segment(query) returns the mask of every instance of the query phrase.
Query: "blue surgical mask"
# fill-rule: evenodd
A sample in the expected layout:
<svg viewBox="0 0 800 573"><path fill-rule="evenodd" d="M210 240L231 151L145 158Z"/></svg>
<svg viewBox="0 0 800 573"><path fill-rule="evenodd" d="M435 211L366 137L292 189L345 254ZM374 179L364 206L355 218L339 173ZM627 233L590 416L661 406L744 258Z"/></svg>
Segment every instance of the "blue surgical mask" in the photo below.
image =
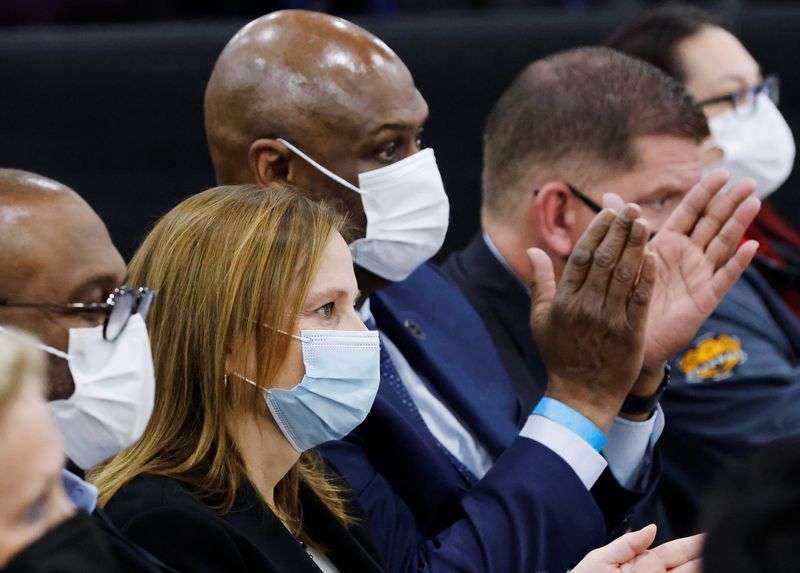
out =
<svg viewBox="0 0 800 573"><path fill-rule="evenodd" d="M301 336L289 335L301 342L306 373L298 385L290 389L273 388L264 390L265 401L277 424L289 442L297 451L302 452L326 442L343 438L364 421L371 408L377 394L380 381L380 349L378 332L370 331L302 330ZM255 382L238 373L234 375L256 386Z"/></svg>

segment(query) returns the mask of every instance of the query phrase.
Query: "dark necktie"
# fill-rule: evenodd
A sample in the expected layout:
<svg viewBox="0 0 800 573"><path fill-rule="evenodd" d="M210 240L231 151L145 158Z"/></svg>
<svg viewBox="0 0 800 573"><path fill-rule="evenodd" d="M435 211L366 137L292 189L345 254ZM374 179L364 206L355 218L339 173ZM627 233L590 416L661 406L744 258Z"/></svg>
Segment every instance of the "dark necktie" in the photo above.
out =
<svg viewBox="0 0 800 573"><path fill-rule="evenodd" d="M399 398L401 402L408 410L424 430L427 437L452 464L469 484L473 484L480 480L440 442L430 431L413 401L383 343L385 338L384 334L380 333L381 340L380 355L380 367L381 381L386 384ZM368 328L375 330L376 326L373 319L366 321Z"/></svg>

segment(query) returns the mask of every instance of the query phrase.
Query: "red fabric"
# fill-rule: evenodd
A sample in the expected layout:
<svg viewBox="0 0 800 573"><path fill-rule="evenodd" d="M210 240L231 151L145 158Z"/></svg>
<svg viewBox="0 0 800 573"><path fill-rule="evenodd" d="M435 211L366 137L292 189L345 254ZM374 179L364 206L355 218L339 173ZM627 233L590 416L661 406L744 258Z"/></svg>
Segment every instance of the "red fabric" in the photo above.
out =
<svg viewBox="0 0 800 573"><path fill-rule="evenodd" d="M758 254L766 257L781 266L785 264L784 260L772 244L777 242L800 250L800 235L787 225L781 218L772 206L766 203L762 203L761 210L747 231L742 241L753 239L759 242ZM800 291L793 288L783 288L778 285L773 284L785 303L789 306L796 316L800 317Z"/></svg>

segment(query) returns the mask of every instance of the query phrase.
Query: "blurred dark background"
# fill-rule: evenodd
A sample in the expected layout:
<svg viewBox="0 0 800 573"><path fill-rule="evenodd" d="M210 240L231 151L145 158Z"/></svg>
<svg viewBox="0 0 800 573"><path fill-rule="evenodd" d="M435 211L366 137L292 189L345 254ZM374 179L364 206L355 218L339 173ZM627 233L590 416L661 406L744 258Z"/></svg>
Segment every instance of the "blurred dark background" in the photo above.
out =
<svg viewBox="0 0 800 573"><path fill-rule="evenodd" d="M322 0L318 1L176 0L149 2L130 0L0 0L0 166L24 168L61 180L82 194L105 220L119 249L128 258L154 220L183 198L215 184L204 140L202 106L204 87L218 53L234 33L251 18L285 6L318 9L340 14L368 29L388 43L408 65L432 112L423 140L436 151L452 206L450 230L443 253L464 244L477 229L480 194L481 131L487 112L517 72L533 60L562 49L600 43L617 26L653 4L634 0ZM697 4L723 14L766 73L778 73L782 81L781 109L797 136L800 132L800 75L795 72L800 45L800 3L730 0ZM800 175L795 174L770 200L795 228L800 228Z"/></svg>

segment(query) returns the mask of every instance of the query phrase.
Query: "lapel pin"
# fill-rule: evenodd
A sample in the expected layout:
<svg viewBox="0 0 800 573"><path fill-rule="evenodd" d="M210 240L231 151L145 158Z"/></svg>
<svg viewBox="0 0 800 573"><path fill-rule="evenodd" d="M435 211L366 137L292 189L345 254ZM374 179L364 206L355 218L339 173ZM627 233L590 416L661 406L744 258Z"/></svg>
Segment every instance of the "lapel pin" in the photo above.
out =
<svg viewBox="0 0 800 573"><path fill-rule="evenodd" d="M406 319L403 324L417 339L422 340L426 340L427 336L425 332L419 324L412 320Z"/></svg>

